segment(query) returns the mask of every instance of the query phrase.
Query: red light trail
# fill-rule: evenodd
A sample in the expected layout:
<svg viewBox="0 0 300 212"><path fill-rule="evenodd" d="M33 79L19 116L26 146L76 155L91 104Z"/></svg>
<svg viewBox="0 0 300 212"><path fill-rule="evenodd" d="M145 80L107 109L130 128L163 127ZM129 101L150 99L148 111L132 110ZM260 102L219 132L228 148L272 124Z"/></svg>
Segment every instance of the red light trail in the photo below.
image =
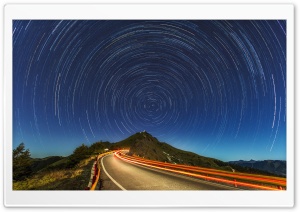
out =
<svg viewBox="0 0 300 212"><path fill-rule="evenodd" d="M286 179L284 178L266 176L250 174L240 173L233 173L226 171L218 170L214 169L197 167L193 166L173 164L165 162L154 161L133 156L129 156L124 154L120 151L114 153L118 158L127 162L136 164L148 167L167 171L194 177L199 178L206 180L224 183L236 186L239 186L263 190L282 190L282 187L286 187ZM235 181L238 179L240 181ZM256 184L252 183L255 182Z"/></svg>

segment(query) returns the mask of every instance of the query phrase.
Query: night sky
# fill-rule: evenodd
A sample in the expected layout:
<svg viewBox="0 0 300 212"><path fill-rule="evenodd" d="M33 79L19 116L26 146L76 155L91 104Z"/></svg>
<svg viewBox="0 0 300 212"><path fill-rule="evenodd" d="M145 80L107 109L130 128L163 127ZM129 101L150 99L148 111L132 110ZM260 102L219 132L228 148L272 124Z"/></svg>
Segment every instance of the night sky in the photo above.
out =
<svg viewBox="0 0 300 212"><path fill-rule="evenodd" d="M24 142L26 148L29 148L33 157L43 157L51 155L70 155L75 148L83 143L89 145L100 140L114 142L119 141L137 132L145 130L162 141L181 149L195 152L201 155L217 158L225 161L240 160L286 159L286 21L282 20L225 21L193 20L126 20L114 21L37 20L14 20L13 25L13 148Z"/></svg>

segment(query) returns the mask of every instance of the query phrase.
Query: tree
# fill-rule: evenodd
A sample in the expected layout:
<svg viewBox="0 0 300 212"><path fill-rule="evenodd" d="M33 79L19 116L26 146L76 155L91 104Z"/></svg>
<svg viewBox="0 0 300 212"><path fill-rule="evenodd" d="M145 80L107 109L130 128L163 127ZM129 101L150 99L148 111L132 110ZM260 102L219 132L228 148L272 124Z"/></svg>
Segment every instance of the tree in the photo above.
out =
<svg viewBox="0 0 300 212"><path fill-rule="evenodd" d="M92 144L89 148L91 153L93 154L102 153L104 152L105 146L103 142L101 141L97 142L96 142Z"/></svg>
<svg viewBox="0 0 300 212"><path fill-rule="evenodd" d="M89 157L91 154L90 150L89 149L86 145L82 144L81 146L77 147L69 157L69 161L67 167L68 168L72 168L76 165L82 160Z"/></svg>
<svg viewBox="0 0 300 212"><path fill-rule="evenodd" d="M13 150L13 180L22 180L32 174L32 168L31 170L32 161L29 149L26 149L25 151L25 147L24 143L21 143L17 148Z"/></svg>

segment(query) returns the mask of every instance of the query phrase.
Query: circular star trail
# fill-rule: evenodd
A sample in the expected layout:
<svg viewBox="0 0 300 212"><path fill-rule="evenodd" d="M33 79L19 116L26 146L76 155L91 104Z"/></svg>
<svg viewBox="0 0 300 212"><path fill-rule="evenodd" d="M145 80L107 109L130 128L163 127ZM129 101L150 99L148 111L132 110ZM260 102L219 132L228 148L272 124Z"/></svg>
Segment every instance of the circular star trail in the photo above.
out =
<svg viewBox="0 0 300 212"><path fill-rule="evenodd" d="M274 20L213 21L161 20L105 20L94 21L56 20L15 20L13 24L13 125L14 147L23 141L34 155L68 154L81 143L90 144L98 140L118 141L138 132L145 130L161 140L182 149L225 160L244 159L285 159L286 145L286 22Z"/></svg>

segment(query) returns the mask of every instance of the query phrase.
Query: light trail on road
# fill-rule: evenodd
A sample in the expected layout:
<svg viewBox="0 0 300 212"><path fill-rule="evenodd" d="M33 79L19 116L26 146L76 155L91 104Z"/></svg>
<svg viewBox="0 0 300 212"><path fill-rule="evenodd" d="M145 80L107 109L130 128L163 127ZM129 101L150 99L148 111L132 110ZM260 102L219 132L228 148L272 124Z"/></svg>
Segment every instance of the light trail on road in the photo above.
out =
<svg viewBox="0 0 300 212"><path fill-rule="evenodd" d="M190 166L173 164L162 162L154 161L126 155L121 153L121 151L115 153L115 156L127 162L136 164L148 167L176 173L212 181L218 182L225 183L236 186L244 186L248 188L267 190L281 190L282 186L286 186L286 181L284 178L280 178L265 176L249 174L239 173L232 173L224 171ZM245 182L237 182L236 179L241 180ZM270 184L274 186L264 185L265 184ZM221 178L219 177L227 177L227 179ZM248 181L255 181L255 184L251 182ZM212 175L214 176L208 176L208 174ZM197 171L199 173L193 173ZM274 187L275 184L278 187Z"/></svg>
<svg viewBox="0 0 300 212"><path fill-rule="evenodd" d="M204 180L182 175L180 175L177 173L168 172L164 170L160 170L156 168L147 167L121 160L111 154L102 158L101 161L102 170L101 175L102 185L101 190L179 190L177 191L184 190L238 190L240 189L233 186L226 185Z"/></svg>

